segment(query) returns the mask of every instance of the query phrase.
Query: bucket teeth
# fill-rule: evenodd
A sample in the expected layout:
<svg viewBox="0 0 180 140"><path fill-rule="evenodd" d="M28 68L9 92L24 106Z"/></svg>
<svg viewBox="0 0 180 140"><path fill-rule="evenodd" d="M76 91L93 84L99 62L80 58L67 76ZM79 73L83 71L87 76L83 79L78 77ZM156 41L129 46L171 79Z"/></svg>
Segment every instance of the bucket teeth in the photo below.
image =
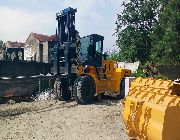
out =
<svg viewBox="0 0 180 140"><path fill-rule="evenodd" d="M170 80L160 80L149 78L138 78L132 82L129 93L125 101L123 115L125 121L126 127L126 131L129 136L140 139L157 140L179 140L180 138L179 132L180 128L180 95L179 97L180 91L180 84L174 82Z"/></svg>

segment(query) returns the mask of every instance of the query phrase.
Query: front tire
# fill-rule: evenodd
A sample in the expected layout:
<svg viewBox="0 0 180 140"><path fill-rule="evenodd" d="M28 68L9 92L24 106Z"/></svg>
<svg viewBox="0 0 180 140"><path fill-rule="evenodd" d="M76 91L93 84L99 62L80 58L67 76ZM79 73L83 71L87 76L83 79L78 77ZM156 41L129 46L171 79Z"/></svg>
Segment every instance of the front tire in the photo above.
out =
<svg viewBox="0 0 180 140"><path fill-rule="evenodd" d="M82 104L88 104L93 103L94 99L94 95L96 91L95 90L95 83L93 78L89 76L81 76L77 78L74 84L74 86L73 90L75 99L77 102L77 103Z"/></svg>

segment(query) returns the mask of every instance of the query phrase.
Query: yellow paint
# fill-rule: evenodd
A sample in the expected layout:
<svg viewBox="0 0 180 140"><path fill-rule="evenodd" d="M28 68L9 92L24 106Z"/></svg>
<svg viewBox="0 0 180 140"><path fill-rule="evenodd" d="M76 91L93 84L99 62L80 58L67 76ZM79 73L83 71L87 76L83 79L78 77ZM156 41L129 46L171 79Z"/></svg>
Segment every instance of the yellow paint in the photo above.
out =
<svg viewBox="0 0 180 140"><path fill-rule="evenodd" d="M117 68L116 67L116 63L114 61L104 60L102 62L102 67L97 69L99 74L97 75L96 69L97 68L90 66L90 72L88 73L84 73L84 68L83 66L79 66L77 69L77 72L78 76L83 75L90 75L94 79L96 86L96 94L103 93L103 92L120 93L120 82L125 76L129 76L131 73L131 71L127 69ZM99 75L99 80L98 78Z"/></svg>
<svg viewBox="0 0 180 140"><path fill-rule="evenodd" d="M133 83L132 81L129 94L126 98L124 107L123 116L126 126L126 131L129 136L137 139L146 140L144 139L151 140L180 140L180 136L179 132L180 128L180 96L176 96L180 93L180 89L177 93L178 84L174 85L173 81L167 80L165 81L161 80L157 80L150 78L137 78Z"/></svg>

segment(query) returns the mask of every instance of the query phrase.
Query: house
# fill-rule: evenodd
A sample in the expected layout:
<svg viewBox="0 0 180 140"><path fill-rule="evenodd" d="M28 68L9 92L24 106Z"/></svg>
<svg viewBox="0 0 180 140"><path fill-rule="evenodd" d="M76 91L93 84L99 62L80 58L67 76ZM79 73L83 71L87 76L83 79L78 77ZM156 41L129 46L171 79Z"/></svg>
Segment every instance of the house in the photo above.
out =
<svg viewBox="0 0 180 140"><path fill-rule="evenodd" d="M3 50L2 48L4 58L2 59L9 60L23 60L24 58L24 45L26 44L19 42L6 41L8 42L4 43Z"/></svg>
<svg viewBox="0 0 180 140"><path fill-rule="evenodd" d="M57 36L55 35L50 36L46 35L44 35L36 33L30 33L30 34L25 43L24 50L24 60L28 61L32 61L48 63L52 60L50 59L51 55L49 50L51 50L54 46L54 42L57 41Z"/></svg>
<svg viewBox="0 0 180 140"><path fill-rule="evenodd" d="M0 40L0 60L3 60L4 49L3 46L3 42L4 41Z"/></svg>
<svg viewBox="0 0 180 140"><path fill-rule="evenodd" d="M7 48L23 48L25 44L20 42L15 41L17 42L7 41L8 42L4 43L4 47Z"/></svg>
<svg viewBox="0 0 180 140"><path fill-rule="evenodd" d="M2 48L0 48L0 60L3 60L4 49Z"/></svg>

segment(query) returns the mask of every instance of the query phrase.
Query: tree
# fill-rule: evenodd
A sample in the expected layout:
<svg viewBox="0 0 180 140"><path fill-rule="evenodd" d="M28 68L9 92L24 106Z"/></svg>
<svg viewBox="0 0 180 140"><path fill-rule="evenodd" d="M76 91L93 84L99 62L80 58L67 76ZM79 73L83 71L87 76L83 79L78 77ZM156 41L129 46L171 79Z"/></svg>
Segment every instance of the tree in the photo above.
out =
<svg viewBox="0 0 180 140"><path fill-rule="evenodd" d="M109 52L107 59L110 60L119 61L119 52L115 50L111 50L113 51Z"/></svg>
<svg viewBox="0 0 180 140"><path fill-rule="evenodd" d="M157 22L157 18L159 14L160 4L158 0L131 0L127 3L123 2L124 9L122 13L118 15L117 21L116 24L117 25L116 34L118 38L117 40L117 44L120 49L120 59L123 61L127 61L131 62L139 60L142 62L144 62L149 59L150 53L150 51L152 47L150 34L151 34L153 26L153 24Z"/></svg>
<svg viewBox="0 0 180 140"><path fill-rule="evenodd" d="M180 63L180 7L180 1L174 0L161 0L162 5L159 21L154 27L152 35L151 35L153 47L151 51L151 60L156 62L160 64L173 64Z"/></svg>

